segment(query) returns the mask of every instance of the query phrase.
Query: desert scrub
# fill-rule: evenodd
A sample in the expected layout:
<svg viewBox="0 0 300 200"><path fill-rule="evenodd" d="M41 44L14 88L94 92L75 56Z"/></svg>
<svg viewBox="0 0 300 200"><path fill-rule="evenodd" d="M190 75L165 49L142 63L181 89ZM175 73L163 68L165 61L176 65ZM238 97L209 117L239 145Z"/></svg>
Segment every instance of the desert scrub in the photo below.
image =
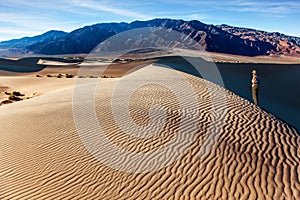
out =
<svg viewBox="0 0 300 200"><path fill-rule="evenodd" d="M17 96L13 95L12 95L10 96L9 96L8 100L15 101L19 101L23 100L23 99Z"/></svg>

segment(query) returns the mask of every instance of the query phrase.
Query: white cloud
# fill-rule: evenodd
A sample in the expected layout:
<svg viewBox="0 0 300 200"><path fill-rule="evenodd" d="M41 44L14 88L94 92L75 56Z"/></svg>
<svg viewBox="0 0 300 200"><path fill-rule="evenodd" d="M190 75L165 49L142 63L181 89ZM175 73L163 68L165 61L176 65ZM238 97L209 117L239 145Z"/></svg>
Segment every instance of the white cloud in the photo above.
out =
<svg viewBox="0 0 300 200"><path fill-rule="evenodd" d="M178 0L165 0L169 3L177 4L187 6L193 7L198 6L196 7L202 6L205 8L210 9L210 11L219 11L219 10L239 12L265 13L274 14L285 14L300 13L300 1L291 1L261 0L220 0L210 1L188 0L184 1Z"/></svg>
<svg viewBox="0 0 300 200"><path fill-rule="evenodd" d="M100 11L108 12L114 14L123 16L128 17L136 18L141 19L147 19L152 18L151 16L128 10L109 6L103 3L103 2L85 1L76 0L72 0L73 6L81 7L86 8L93 10Z"/></svg>
<svg viewBox="0 0 300 200"><path fill-rule="evenodd" d="M286 15L294 13L299 13L300 11L300 3L298 2L288 1L284 2L284 1L279 2L273 1L259 1L241 0L237 0L236 2L236 6L232 5L231 9L233 9L239 12L252 12L256 13L269 14L269 15L274 14L274 15L278 14L282 15Z"/></svg>
<svg viewBox="0 0 300 200"><path fill-rule="evenodd" d="M35 34L40 34L51 29L70 31L83 26L100 22L123 21L132 21L136 19L143 20L155 18L172 18L188 20L199 20L214 24L226 21L234 22L239 20L234 18L237 12L254 15L271 19L274 17L280 17L288 20L291 15L300 13L300 1L286 0L288 1L270 0L216 0L212 1L206 0L167 0L160 2L157 0L142 2L144 1L128 0L124 2L113 0L50 0L52 1L36 0L27 1L23 0L0 0L0 25L2 30L0 33L0 39L10 37L6 34L10 34L12 39L15 35L19 35L23 36ZM225 13L220 17L219 11Z"/></svg>
<svg viewBox="0 0 300 200"><path fill-rule="evenodd" d="M0 13L0 27L1 25L0 34L0 41L18 38L26 36L32 36L44 33L45 32L51 30L56 30L71 31L75 29L76 25L69 22L53 21L52 20L45 17L39 17L39 18L23 14L15 13Z"/></svg>
<svg viewBox="0 0 300 200"><path fill-rule="evenodd" d="M28 15L21 14L21 15L17 13L0 13L0 23L5 23L6 25L4 26L8 27L23 28L27 28L31 30L46 30L53 29L62 28L65 30L69 28L70 28L71 23L66 21L65 22L61 21L60 22L56 21L52 21L50 18L40 16L39 18ZM0 29L4 28L2 24Z"/></svg>
<svg viewBox="0 0 300 200"><path fill-rule="evenodd" d="M0 37L0 41L27 36L30 36L40 34L50 30L56 30L71 31L85 25L100 22L96 20L99 16L99 11L107 12L121 16L125 16L130 18L145 19L151 18L150 16L134 12L124 9L119 9L111 6L107 6L105 2L99 3L92 1L79 1L75 0L70 2L66 0L44 1L20 1L4 0L0 2L0 9L5 10L4 12L0 12L0 24L1 28ZM69 12L68 17L65 17L65 12ZM88 16L87 18L82 20L83 16ZM55 16L55 12L59 12L59 14ZM74 18L79 18L79 21Z"/></svg>
<svg viewBox="0 0 300 200"><path fill-rule="evenodd" d="M27 31L23 29L11 28L1 28L0 31L0 41L4 41L12 39L20 38L26 36L34 36L38 34L38 32L34 31Z"/></svg>
<svg viewBox="0 0 300 200"><path fill-rule="evenodd" d="M9 24L10 25L18 26L23 27L27 27L34 26L38 25L38 22L36 18L30 16L15 14L17 13L0 13L0 22ZM42 23L42 21L39 22Z"/></svg>

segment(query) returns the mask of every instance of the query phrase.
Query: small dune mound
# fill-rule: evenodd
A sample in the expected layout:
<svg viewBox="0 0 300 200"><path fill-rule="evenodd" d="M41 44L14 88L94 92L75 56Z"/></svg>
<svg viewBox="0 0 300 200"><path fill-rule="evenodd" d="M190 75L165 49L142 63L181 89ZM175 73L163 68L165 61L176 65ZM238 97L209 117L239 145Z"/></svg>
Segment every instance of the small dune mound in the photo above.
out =
<svg viewBox="0 0 300 200"><path fill-rule="evenodd" d="M10 95L8 99L12 101L19 101L23 100L23 99L17 96L13 95L11 95L11 97Z"/></svg>
<svg viewBox="0 0 300 200"><path fill-rule="evenodd" d="M16 101L21 101L25 99L27 99L29 98L24 96L26 95L21 93L22 92L16 91L12 91L14 92L5 92L4 94L9 96L7 98L9 99L2 101L1 105L2 104L8 104L12 103Z"/></svg>
<svg viewBox="0 0 300 200"><path fill-rule="evenodd" d="M0 105L10 104L14 102L11 100L5 100L1 102Z"/></svg>
<svg viewBox="0 0 300 200"><path fill-rule="evenodd" d="M102 74L101 78L113 78L113 76L103 75Z"/></svg>
<svg viewBox="0 0 300 200"><path fill-rule="evenodd" d="M63 76L63 74L59 74L55 77L60 78L64 77Z"/></svg>
<svg viewBox="0 0 300 200"><path fill-rule="evenodd" d="M74 78L74 75L70 74L66 74L65 77L68 78Z"/></svg>
<svg viewBox="0 0 300 200"><path fill-rule="evenodd" d="M60 73L56 75L54 74L50 74L46 75L46 77L51 78L51 77L62 78L72 78L76 77L72 74L67 74L69 73L65 74L62 74Z"/></svg>
<svg viewBox="0 0 300 200"><path fill-rule="evenodd" d="M25 95L17 91L13 91L12 94L14 96L25 96Z"/></svg>

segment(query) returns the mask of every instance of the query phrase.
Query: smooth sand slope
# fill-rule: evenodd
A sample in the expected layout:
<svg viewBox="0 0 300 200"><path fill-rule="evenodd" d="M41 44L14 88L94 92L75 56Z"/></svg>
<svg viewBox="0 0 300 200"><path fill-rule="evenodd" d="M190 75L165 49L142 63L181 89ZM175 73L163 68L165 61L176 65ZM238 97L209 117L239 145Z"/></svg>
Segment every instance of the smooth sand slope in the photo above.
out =
<svg viewBox="0 0 300 200"><path fill-rule="evenodd" d="M60 78L61 79L55 78L49 78L45 77L39 78L31 76L0 76L0 101L3 100L7 99L9 97L4 93L7 92L18 91L25 95L25 97L34 97L46 94L50 92L52 92L59 89L68 88L72 87L74 84L74 79Z"/></svg>
<svg viewBox="0 0 300 200"><path fill-rule="evenodd" d="M86 126L79 132L75 127L72 107L73 87L59 88L42 96L0 107L0 199L300 199L300 136L295 130L247 101L218 86L191 75L156 66L149 66L132 73L122 79L108 79L101 81L95 92L96 119L109 142L125 152L130 152L134 155L155 152L168 147L178 138L183 143L170 150L163 159L156 154L152 154L150 168L175 154L181 152L171 164L153 171L135 173L147 162L134 166L126 165L132 161L130 157L120 157L107 151L96 142L90 144L95 154L91 155L83 144L85 140L94 141L100 134L95 124L89 125L94 118L84 118L89 110L83 109L91 102L87 93L93 84L92 79L83 79L76 87L77 91L81 91L83 96L80 100L75 98L73 103L79 108L76 122L86 122ZM148 129L150 134L141 138L136 127L130 128L132 133L123 132L118 125L126 123L130 115L129 122ZM128 92L139 83L143 83L149 82L133 92L127 106L126 97ZM195 93L186 93L183 88L189 86ZM163 85L173 85L178 94ZM122 112L124 107L129 109L127 115ZM183 152L184 143L190 143ZM120 163L119 168L113 164ZM192 102L195 98L197 103Z"/></svg>

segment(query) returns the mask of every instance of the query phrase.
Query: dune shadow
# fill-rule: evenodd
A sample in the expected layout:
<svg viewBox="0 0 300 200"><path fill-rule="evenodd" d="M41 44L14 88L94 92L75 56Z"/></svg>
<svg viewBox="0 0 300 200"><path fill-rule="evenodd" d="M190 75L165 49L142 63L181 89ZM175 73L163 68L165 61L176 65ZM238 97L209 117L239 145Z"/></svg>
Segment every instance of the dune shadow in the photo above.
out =
<svg viewBox="0 0 300 200"><path fill-rule="evenodd" d="M260 78L259 101L259 106L263 109L285 122L291 125L299 131L300 131L300 115L299 117L300 109L299 93L298 89L300 86L300 65L294 64L265 64L233 63L215 63L222 77L225 88L246 99L253 102L251 95L250 82L251 84L251 73L252 69L256 69ZM163 57L158 59L157 64L165 65L176 70L191 74L198 77L204 78L194 66L182 57L176 56L170 56L168 57ZM192 58L194 65L196 62L196 67L205 68L213 63L208 62L201 58ZM206 77L207 80L216 83L214 80Z"/></svg>

